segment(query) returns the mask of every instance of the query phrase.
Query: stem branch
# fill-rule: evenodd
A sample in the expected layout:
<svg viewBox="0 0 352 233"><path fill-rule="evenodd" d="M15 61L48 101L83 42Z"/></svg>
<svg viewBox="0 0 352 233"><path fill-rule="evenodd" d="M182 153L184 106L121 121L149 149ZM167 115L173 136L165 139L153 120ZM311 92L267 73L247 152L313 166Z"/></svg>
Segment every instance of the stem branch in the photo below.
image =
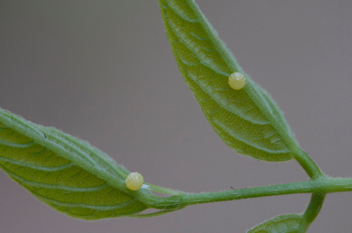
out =
<svg viewBox="0 0 352 233"><path fill-rule="evenodd" d="M302 150L299 148L293 148L291 149L294 155L294 157L297 161L302 167L305 170L309 177L313 179L324 175L323 173L317 165L311 158L311 157Z"/></svg>
<svg viewBox="0 0 352 233"><path fill-rule="evenodd" d="M308 225L312 223L318 215L320 211L324 201L326 195L324 194L326 193L313 193L311 197L310 201L304 213L303 212L303 217Z"/></svg>

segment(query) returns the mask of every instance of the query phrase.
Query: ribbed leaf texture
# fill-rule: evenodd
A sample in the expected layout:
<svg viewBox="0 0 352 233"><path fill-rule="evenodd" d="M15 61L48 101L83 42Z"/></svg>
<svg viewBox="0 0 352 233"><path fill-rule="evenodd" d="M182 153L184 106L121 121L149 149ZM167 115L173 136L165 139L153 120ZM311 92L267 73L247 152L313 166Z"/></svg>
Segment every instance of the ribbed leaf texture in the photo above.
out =
<svg viewBox="0 0 352 233"><path fill-rule="evenodd" d="M124 168L118 165L108 156L80 139L75 138L56 129L37 125L0 108L0 167L13 179L39 199L59 211L74 217L90 220L123 216L129 216L141 212L147 208L144 204L133 198L133 191L129 191L125 185L125 179L129 172ZM142 189L136 192L149 192L149 190Z"/></svg>
<svg viewBox="0 0 352 233"><path fill-rule="evenodd" d="M247 233L305 233L306 231L302 225L303 220L301 215L293 214L288 214L286 215L281 215L273 218L265 222L264 222L248 231Z"/></svg>
<svg viewBox="0 0 352 233"><path fill-rule="evenodd" d="M158 0L161 9L165 30L181 73L187 85L189 86L210 124L226 144L238 153L262 160L279 162L291 159L290 150L283 139L284 133L292 142L296 142L287 123L273 99L262 89L258 86L245 74L212 27L201 12L193 0ZM228 78L232 72L240 72L246 75L247 81L246 87L238 91L231 89L228 83Z"/></svg>

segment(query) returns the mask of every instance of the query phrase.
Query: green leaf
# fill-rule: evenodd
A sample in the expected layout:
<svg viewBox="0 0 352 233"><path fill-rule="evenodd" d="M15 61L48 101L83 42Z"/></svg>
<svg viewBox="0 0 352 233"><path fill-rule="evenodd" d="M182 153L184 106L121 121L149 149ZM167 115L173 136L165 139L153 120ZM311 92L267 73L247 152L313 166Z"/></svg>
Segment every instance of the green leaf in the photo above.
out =
<svg viewBox="0 0 352 233"><path fill-rule="evenodd" d="M147 206L133 196L140 194L150 194L149 190L145 188L135 191L128 190L125 184L125 178L130 172L118 165L108 156L80 139L75 138L56 129L37 125L0 108L0 167L13 179L39 199L59 211L74 217L90 220L133 215L147 209Z"/></svg>
<svg viewBox="0 0 352 233"><path fill-rule="evenodd" d="M286 214L288 215L283 215L277 216L269 220L264 222L248 231L247 233L305 233L306 231L306 227L304 227L302 223L304 222L304 221L301 215L295 214Z"/></svg>
<svg viewBox="0 0 352 233"><path fill-rule="evenodd" d="M291 149L297 146L295 139L285 119L276 104L266 92L254 83L248 75L243 71L200 10L193 0L158 0L161 9L165 30L181 73L187 85L189 86L210 124L226 144L238 153L262 160L279 162L292 159ZM238 91L231 89L228 83L228 77L234 72L241 72L246 76L247 82L244 88Z"/></svg>

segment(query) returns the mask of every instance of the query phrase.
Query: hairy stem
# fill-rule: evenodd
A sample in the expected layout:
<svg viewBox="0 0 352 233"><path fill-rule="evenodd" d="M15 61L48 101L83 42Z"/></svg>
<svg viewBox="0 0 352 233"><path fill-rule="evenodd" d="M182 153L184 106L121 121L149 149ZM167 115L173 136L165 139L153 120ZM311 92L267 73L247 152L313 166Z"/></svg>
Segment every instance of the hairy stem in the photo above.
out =
<svg viewBox="0 0 352 233"><path fill-rule="evenodd" d="M310 156L301 149L299 148L294 148L292 149L294 156L294 157L297 161L302 167L305 170L309 177L313 179L324 175L323 173L317 165L310 157Z"/></svg>
<svg viewBox="0 0 352 233"><path fill-rule="evenodd" d="M344 192L352 191L352 178L334 178L323 176L316 179L305 181L274 185L241 189L217 192L199 193L187 193L169 197L159 197L152 195L135 197L146 203L151 207L159 209L173 209L196 204L244 199L271 196L306 193L315 193L323 195L327 193ZM309 206L318 206L317 203L323 201L324 198L316 199L312 197L312 201L309 205L305 214L311 216L310 219L317 217L310 213L315 208L310 208Z"/></svg>
<svg viewBox="0 0 352 233"><path fill-rule="evenodd" d="M318 215L324 202L324 201L326 194L324 193L315 193L313 194L312 195L310 201L304 213L303 214L304 219L305 219L307 224L309 224L313 222Z"/></svg>

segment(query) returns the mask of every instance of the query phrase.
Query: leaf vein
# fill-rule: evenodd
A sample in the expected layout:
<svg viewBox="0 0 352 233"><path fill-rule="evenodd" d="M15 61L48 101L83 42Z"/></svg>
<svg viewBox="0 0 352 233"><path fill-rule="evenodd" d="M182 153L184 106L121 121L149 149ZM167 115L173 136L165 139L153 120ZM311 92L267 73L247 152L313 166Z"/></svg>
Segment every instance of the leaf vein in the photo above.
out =
<svg viewBox="0 0 352 233"><path fill-rule="evenodd" d="M215 120L214 118L213 123L219 127L229 135L230 135L235 139L250 146L254 148L268 153L274 154L278 154L287 153L291 151L288 149L275 150L267 148L261 146L256 143L251 142L246 140L233 132L232 132L225 126L219 121L216 118Z"/></svg>
<svg viewBox="0 0 352 233"><path fill-rule="evenodd" d="M7 169L6 169L11 175L11 176L19 182L24 185L33 187L38 188L52 189L56 189L68 191L73 192L95 192L100 191L107 187L108 187L108 183L106 182L98 186L90 187L75 187L63 185L51 184L37 182L28 180L20 176L15 174Z"/></svg>
<svg viewBox="0 0 352 233"><path fill-rule="evenodd" d="M48 166L43 166L32 164L25 162L17 160L15 160L8 158L0 156L0 161L3 161L9 163L19 165L17 166L27 167L38 170L51 172L54 171L64 170L74 165L71 163L63 165L50 167Z"/></svg>
<svg viewBox="0 0 352 233"><path fill-rule="evenodd" d="M27 148L33 145L35 145L35 142L33 141L26 143L18 143L6 141L0 139L0 145L2 145L14 148Z"/></svg>
<svg viewBox="0 0 352 233"><path fill-rule="evenodd" d="M169 1L166 1L166 2L171 10L180 17L184 20L192 23L197 22L199 21L197 19L193 19L188 17L184 15L184 12L181 12L181 9L176 7L176 6ZM166 8L164 9L167 9L167 5Z"/></svg>

